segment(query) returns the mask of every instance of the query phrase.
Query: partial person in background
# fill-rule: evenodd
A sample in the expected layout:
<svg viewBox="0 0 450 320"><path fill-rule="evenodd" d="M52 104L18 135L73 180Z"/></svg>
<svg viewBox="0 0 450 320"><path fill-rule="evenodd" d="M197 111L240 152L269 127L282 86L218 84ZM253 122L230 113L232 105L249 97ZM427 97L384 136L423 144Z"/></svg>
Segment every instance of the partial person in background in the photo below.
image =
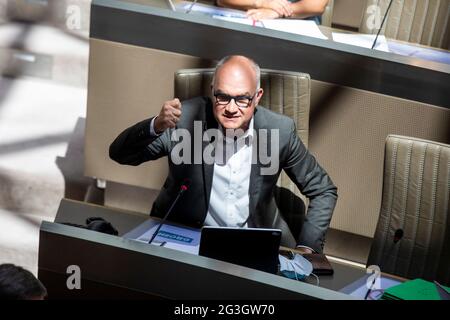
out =
<svg viewBox="0 0 450 320"><path fill-rule="evenodd" d="M30 272L19 266L16 266L12 264L2 264L0 267L0 300L44 300L47 296L47 291L43 284Z"/></svg>
<svg viewBox="0 0 450 320"><path fill-rule="evenodd" d="M330 0L290 0L292 1L284 0L216 0L216 4L219 6L242 10L246 10L249 18L256 20L283 18L289 18L308 19L316 21L316 23L321 24L321 16L324 12L329 1Z"/></svg>

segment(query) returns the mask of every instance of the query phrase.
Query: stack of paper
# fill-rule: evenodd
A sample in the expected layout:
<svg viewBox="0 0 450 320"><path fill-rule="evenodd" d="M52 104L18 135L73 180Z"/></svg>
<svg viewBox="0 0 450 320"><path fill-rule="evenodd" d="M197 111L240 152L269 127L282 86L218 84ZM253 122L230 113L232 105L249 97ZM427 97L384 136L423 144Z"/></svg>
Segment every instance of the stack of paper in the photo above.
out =
<svg viewBox="0 0 450 320"><path fill-rule="evenodd" d="M358 34L336 33L332 32L333 41L346 44L362 47L366 48L371 49L375 40L376 35L366 34ZM390 52L387 41L385 36L380 35L377 40L377 43L374 48L375 49L381 51Z"/></svg>
<svg viewBox="0 0 450 320"><path fill-rule="evenodd" d="M265 28L292 33L300 35L322 39L328 39L320 30L317 24L313 21L309 20L287 19L275 19L271 20L262 20L262 24L263 24Z"/></svg>
<svg viewBox="0 0 450 320"><path fill-rule="evenodd" d="M186 227L176 226L168 223L163 225L151 245L164 245L164 247L198 255L200 238L200 232L199 230ZM149 219L123 236L124 238L131 239L141 242L148 243L150 239L156 231L159 224L157 221Z"/></svg>
<svg viewBox="0 0 450 320"><path fill-rule="evenodd" d="M218 15L214 15L213 18L224 20L226 21L255 26L280 31L291 33L299 35L317 38L322 39L328 39L320 30L316 23L310 20L284 19L263 20L259 21L255 21L247 18L227 17Z"/></svg>

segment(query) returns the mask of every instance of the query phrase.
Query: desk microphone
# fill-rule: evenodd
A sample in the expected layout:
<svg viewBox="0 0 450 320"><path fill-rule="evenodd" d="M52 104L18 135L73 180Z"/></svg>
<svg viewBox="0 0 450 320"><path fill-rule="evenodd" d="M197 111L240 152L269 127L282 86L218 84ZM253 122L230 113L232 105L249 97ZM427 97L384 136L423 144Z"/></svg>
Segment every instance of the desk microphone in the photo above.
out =
<svg viewBox="0 0 450 320"><path fill-rule="evenodd" d="M403 229L397 229L395 232L393 241L394 243L395 244L400 241L403 237L404 233Z"/></svg>
<svg viewBox="0 0 450 320"><path fill-rule="evenodd" d="M161 221L156 230L153 234L148 243L149 244L151 244L154 239L158 234L160 229L167 219L173 208L183 193L188 190L190 184L190 180L189 179L185 179L182 184L179 191L177 196L170 207L166 214Z"/></svg>
<svg viewBox="0 0 450 320"><path fill-rule="evenodd" d="M388 258L392 253L393 249L398 242L403 238L404 233L403 229L396 229L394 234L392 243L390 245L389 250L387 256ZM383 258L381 260L380 268L384 267L385 259L386 256L383 256Z"/></svg>
<svg viewBox="0 0 450 320"><path fill-rule="evenodd" d="M390 246L389 251L387 257L388 257L391 255L393 248L403 237L404 233L403 229L397 229L394 234L393 241ZM370 287L366 293L364 300L367 300L368 297L377 278L378 277L374 277L374 279L372 282ZM384 267L385 257L383 254L381 261L380 268Z"/></svg>
<svg viewBox="0 0 450 320"><path fill-rule="evenodd" d="M381 31L383 27L389 12L392 4L393 2L393 0L391 0L388 7L386 11L386 13L384 17L380 27L377 34L374 42L371 49L375 49L374 48L376 44Z"/></svg>
<svg viewBox="0 0 450 320"><path fill-rule="evenodd" d="M187 14L191 12L192 9L197 2L197 0L194 0L187 10L186 11L185 13Z"/></svg>

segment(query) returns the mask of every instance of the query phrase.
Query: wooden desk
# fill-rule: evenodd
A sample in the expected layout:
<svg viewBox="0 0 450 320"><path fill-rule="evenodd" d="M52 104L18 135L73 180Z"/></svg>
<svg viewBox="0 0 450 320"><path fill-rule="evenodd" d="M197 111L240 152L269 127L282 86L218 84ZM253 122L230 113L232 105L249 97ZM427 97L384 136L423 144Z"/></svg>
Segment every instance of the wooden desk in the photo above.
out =
<svg viewBox="0 0 450 320"><path fill-rule="evenodd" d="M41 227L39 250L38 277L48 289L50 298L124 298L185 299L352 299L352 297L335 291L364 276L365 271L348 265L332 262L335 272L333 276L320 276L320 287L252 269L212 259L157 246L152 246L123 238L63 225L57 222L67 222L83 224L86 218L91 216L102 217L113 224L121 235L129 231L147 219L147 216L88 204L80 202L63 199L54 223L44 222ZM68 276L66 272L68 265L78 265L81 270L81 290L68 290L66 286Z"/></svg>

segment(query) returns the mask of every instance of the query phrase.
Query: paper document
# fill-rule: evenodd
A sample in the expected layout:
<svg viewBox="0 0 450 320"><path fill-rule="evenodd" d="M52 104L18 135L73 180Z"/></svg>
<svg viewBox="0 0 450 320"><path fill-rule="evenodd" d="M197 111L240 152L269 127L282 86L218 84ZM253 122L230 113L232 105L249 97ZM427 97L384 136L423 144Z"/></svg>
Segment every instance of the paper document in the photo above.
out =
<svg viewBox="0 0 450 320"><path fill-rule="evenodd" d="M260 27L280 31L311 37L322 39L328 39L320 30L316 23L314 21L306 20L282 19L265 20L257 21L252 20L247 18L227 17L215 15L214 14L213 18L219 19L227 21Z"/></svg>
<svg viewBox="0 0 450 320"><path fill-rule="evenodd" d="M165 242L164 247L198 255L200 238L200 231L195 229L175 226L168 224L164 224L159 231L158 234L152 242L152 245L161 245L161 243ZM148 220L128 233L123 236L126 238L147 243L155 232L159 224L157 221L152 220Z"/></svg>
<svg viewBox="0 0 450 320"><path fill-rule="evenodd" d="M260 27L264 26L259 22L255 22L254 20L249 19L245 17L244 18L234 17L229 17L218 15L213 15L213 18L227 21L237 23L248 25L252 25Z"/></svg>
<svg viewBox="0 0 450 320"><path fill-rule="evenodd" d="M336 33L332 32L333 41L337 42L366 48L371 49L374 41L375 41L376 35L366 34L358 34ZM378 38L377 43L374 49L386 52L390 52L386 38L382 34Z"/></svg>
<svg viewBox="0 0 450 320"><path fill-rule="evenodd" d="M235 10L236 9L221 8L203 4L197 2L192 7L192 2L183 2L176 5L176 7L180 12L185 12L190 9L192 13L193 12L200 13L212 16L217 15L215 16L236 17L245 18L246 16L245 11Z"/></svg>
<svg viewBox="0 0 450 320"><path fill-rule="evenodd" d="M275 19L271 20L261 20L265 28L292 33L304 36L312 37L322 39L328 39L320 30L318 26L315 22L310 20L288 19Z"/></svg>

